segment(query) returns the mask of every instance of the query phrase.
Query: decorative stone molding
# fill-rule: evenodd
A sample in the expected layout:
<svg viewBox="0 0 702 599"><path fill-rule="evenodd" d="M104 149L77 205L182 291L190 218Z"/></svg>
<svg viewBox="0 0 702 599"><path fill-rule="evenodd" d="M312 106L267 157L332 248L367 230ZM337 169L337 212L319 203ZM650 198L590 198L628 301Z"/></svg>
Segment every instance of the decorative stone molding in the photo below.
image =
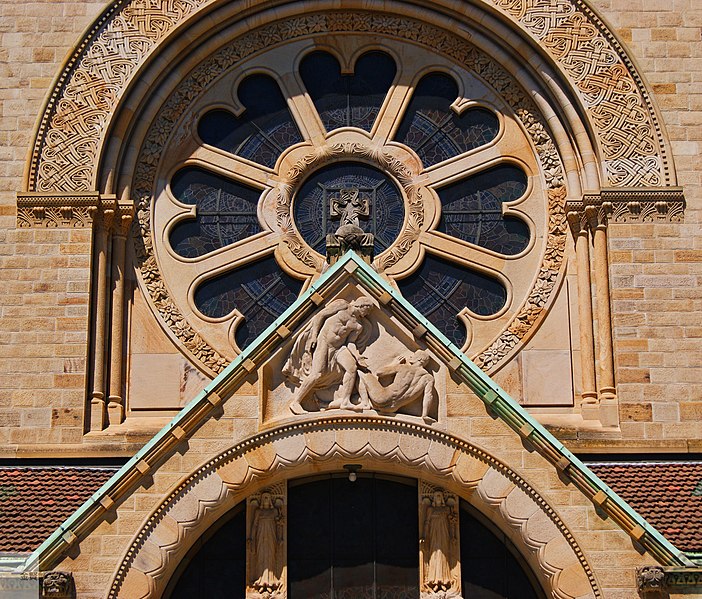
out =
<svg viewBox="0 0 702 599"><path fill-rule="evenodd" d="M114 195L102 195L96 192L72 194L17 193L17 228L84 228L91 227L99 221L107 230L111 228L113 216L133 218L133 205L129 202L118 202Z"/></svg>
<svg viewBox="0 0 702 599"><path fill-rule="evenodd" d="M205 464L176 487L144 523L127 550L117 570L107 597L135 599L158 596L193 543L219 518L249 495L293 477L340 471L349 460L362 461L365 469L421 478L429 484L460 495L505 530L531 566L548 596L570 599L601 598L602 594L581 549L564 523L540 494L515 472L480 448L446 433L413 423L380 417L346 416L299 422L261 433L243 441ZM546 548L559 545L557 553Z"/></svg>
<svg viewBox="0 0 702 599"><path fill-rule="evenodd" d="M41 599L75 599L76 595L75 585L72 573L57 571L43 573Z"/></svg>
<svg viewBox="0 0 702 599"><path fill-rule="evenodd" d="M215 0L163 0L145 5L143 0L125 0L112 4L94 24L68 61L46 106L34 144L29 170L28 189L39 191L86 191L93 189L98 177L103 127L93 126L97 122L107 125L135 76L177 29L198 11L215 4ZM562 0L546 3L536 0L488 0L518 27L524 30L566 73L574 85L594 128L604 159L604 167L610 184L614 186L663 185L675 184L664 136L649 95L636 69L619 42L583 0ZM282 38L295 36L297 19L290 19ZM395 34L403 34L405 25L395 26L392 18L378 15L390 22ZM375 7L383 11L383 4L365 3L362 8ZM359 11L355 19L360 22L367 17ZM280 38L264 40L275 44Z"/></svg>
<svg viewBox="0 0 702 599"><path fill-rule="evenodd" d="M684 218L685 201L682 188L676 187L667 188L621 189L604 189L599 193L586 193L581 200L567 200L566 205L569 225L576 236L580 226L580 221L584 218L590 222L590 226L593 230L598 226L616 223L682 222Z"/></svg>

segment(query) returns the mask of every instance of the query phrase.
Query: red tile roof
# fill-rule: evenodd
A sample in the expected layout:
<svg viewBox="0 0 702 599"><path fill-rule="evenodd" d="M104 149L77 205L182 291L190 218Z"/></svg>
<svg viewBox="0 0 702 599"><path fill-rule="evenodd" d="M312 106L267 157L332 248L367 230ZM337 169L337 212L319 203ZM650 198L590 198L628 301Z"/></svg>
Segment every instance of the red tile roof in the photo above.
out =
<svg viewBox="0 0 702 599"><path fill-rule="evenodd" d="M117 468L61 467L0 467L0 551L15 552L29 552L35 549L70 515L114 474ZM668 462L664 463L594 463L588 465L601 479L681 550L689 552L702 552L702 462Z"/></svg>
<svg viewBox="0 0 702 599"><path fill-rule="evenodd" d="M70 515L76 510L115 473L116 468L60 467L0 467L0 551L13 552L29 552L34 550Z"/></svg>
<svg viewBox="0 0 702 599"><path fill-rule="evenodd" d="M688 552L702 552L702 462L650 462L646 463L607 463L587 464L604 482L680 550Z"/></svg>

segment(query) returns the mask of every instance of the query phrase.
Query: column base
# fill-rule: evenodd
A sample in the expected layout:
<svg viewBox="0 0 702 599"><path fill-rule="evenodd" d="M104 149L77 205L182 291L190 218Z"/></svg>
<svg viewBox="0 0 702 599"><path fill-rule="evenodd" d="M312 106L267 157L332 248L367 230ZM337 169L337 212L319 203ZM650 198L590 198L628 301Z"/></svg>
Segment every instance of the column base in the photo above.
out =
<svg viewBox="0 0 702 599"><path fill-rule="evenodd" d="M99 392L93 392L90 404L90 432L103 431L106 426L106 407L103 393Z"/></svg>
<svg viewBox="0 0 702 599"><path fill-rule="evenodd" d="M107 409L109 425L116 425L121 424L124 420L124 408L121 397L109 395L109 401Z"/></svg>

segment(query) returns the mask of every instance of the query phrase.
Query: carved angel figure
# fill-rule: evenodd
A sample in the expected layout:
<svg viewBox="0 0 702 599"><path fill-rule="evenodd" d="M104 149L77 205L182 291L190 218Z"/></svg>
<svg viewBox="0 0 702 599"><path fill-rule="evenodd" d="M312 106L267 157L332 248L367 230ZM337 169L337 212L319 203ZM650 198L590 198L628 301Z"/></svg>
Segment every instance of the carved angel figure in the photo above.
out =
<svg viewBox="0 0 702 599"><path fill-rule="evenodd" d="M422 541L425 543L425 554L427 561L427 567L425 573L425 585L435 592L448 591L452 584L451 567L449 560L453 538L454 514L451 506L445 503L444 496L441 491L436 491L433 495L430 505L426 509Z"/></svg>
<svg viewBox="0 0 702 599"><path fill-rule="evenodd" d="M374 374L369 372L359 372L360 381L358 387L361 400L360 406L365 409L373 408L382 413L394 413L403 407L421 400L422 404L422 417L429 425L437 420L432 416L436 411L436 402L434 390L434 376L425 368L430 360L429 354L421 349L414 352L399 356L390 364L380 368ZM391 382L385 386L379 380L384 377L392 377Z"/></svg>
<svg viewBox="0 0 702 599"><path fill-rule="evenodd" d="M282 541L281 529L282 523L282 516L278 508L273 503L270 493L263 492L261 496L261 505L255 509L250 535L250 541L252 545L252 572L255 579L253 587L260 592L274 592L280 585L280 580L278 572L278 566Z"/></svg>
<svg viewBox="0 0 702 599"><path fill-rule="evenodd" d="M359 411L363 408L351 403L351 397L356 387L358 370L367 368L366 359L361 355L370 336L371 327L367 317L374 305L370 298L361 297L351 302L340 299L331 302L313 318L309 328L299 336L283 369L283 374L294 384L298 385L289 408L295 414L301 414L308 410L302 405L310 406L310 398L317 397L316 408L320 407L319 393L332 389L337 383L342 383L330 399L329 408L339 408Z"/></svg>

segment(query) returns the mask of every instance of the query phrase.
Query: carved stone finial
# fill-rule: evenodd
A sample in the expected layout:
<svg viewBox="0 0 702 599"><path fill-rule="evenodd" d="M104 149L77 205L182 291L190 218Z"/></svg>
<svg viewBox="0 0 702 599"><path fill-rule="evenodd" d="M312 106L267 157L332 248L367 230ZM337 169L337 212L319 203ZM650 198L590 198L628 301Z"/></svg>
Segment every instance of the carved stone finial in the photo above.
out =
<svg viewBox="0 0 702 599"><path fill-rule="evenodd" d="M663 599L667 596L665 578L665 572L663 568L659 566L646 566L636 570L637 587L640 597L647 599Z"/></svg>
<svg viewBox="0 0 702 599"><path fill-rule="evenodd" d="M76 595L74 580L72 574L67 572L53 571L44 574L42 581L42 599L75 599Z"/></svg>
<svg viewBox="0 0 702 599"><path fill-rule="evenodd" d="M374 238L372 234L364 232L360 225L360 218L368 219L370 212L370 202L368 198L361 197L359 189L353 188L339 190L338 195L334 195L330 200L329 215L332 220L340 220L340 225L334 234L327 235L326 245L327 249L327 261L332 264L347 251L351 249L363 257L366 262L370 263L372 259Z"/></svg>

